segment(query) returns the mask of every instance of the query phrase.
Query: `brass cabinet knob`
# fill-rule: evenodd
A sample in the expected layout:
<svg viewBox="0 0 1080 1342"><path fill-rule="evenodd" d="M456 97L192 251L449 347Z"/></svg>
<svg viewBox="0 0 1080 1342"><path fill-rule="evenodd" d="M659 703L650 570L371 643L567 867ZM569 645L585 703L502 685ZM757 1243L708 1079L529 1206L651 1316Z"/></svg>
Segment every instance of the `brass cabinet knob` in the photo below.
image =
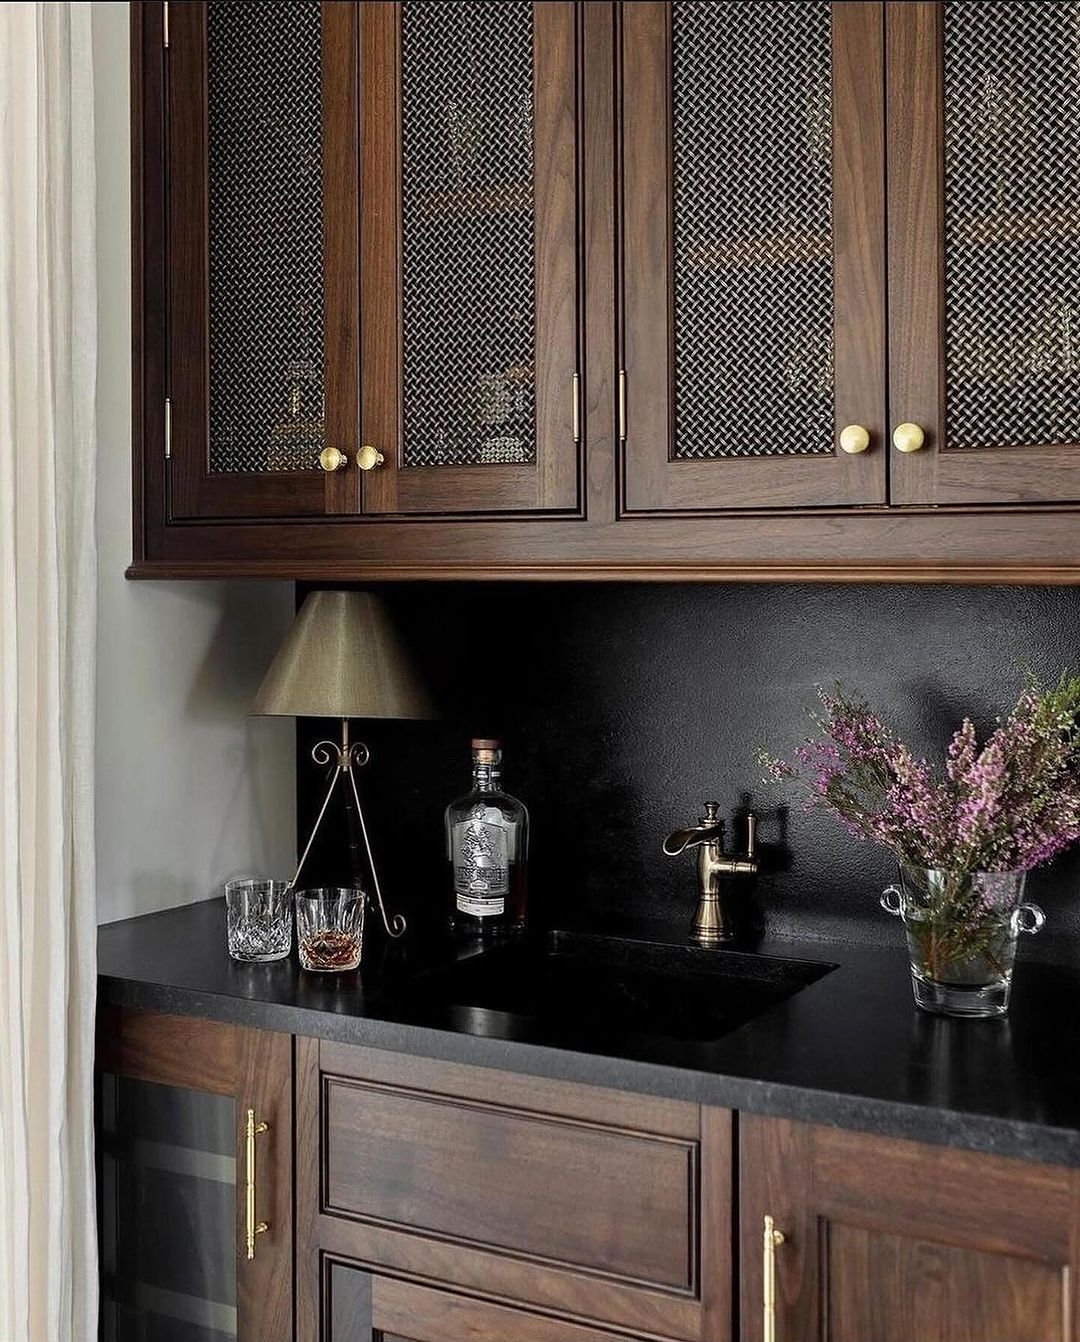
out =
<svg viewBox="0 0 1080 1342"><path fill-rule="evenodd" d="M893 442L896 449L901 453L908 454L919 451L924 446L925 436L923 431L917 424L906 422L895 427L893 434Z"/></svg>
<svg viewBox="0 0 1080 1342"><path fill-rule="evenodd" d="M319 465L326 473L333 473L347 465L347 456L337 448L332 446L323 448L319 455Z"/></svg>
<svg viewBox="0 0 1080 1342"><path fill-rule="evenodd" d="M372 445L363 445L357 455L357 466L364 471L369 471L384 464L384 454Z"/></svg>
<svg viewBox="0 0 1080 1342"><path fill-rule="evenodd" d="M840 434L839 443L842 451L853 456L866 451L870 443L869 431L863 426L858 424L853 424L845 426Z"/></svg>

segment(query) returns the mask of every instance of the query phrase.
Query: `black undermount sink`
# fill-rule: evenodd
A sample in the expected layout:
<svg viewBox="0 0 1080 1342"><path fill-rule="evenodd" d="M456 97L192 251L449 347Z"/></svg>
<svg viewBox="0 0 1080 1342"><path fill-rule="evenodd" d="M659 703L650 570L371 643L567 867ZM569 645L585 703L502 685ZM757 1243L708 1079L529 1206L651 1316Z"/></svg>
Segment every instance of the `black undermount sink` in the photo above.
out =
<svg viewBox="0 0 1080 1342"><path fill-rule="evenodd" d="M485 949L415 979L409 990L412 999L485 1013L496 1012L542 1025L560 1035L645 1035L679 1041L703 1043L712 1042L829 973L835 965L722 950L706 950L555 931L542 938Z"/></svg>

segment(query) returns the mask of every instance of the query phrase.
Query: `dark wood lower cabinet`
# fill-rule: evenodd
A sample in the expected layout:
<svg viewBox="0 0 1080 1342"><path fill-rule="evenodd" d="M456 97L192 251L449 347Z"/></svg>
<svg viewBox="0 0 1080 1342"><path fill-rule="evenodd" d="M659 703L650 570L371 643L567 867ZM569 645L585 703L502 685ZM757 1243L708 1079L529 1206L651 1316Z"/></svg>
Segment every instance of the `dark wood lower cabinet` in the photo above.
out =
<svg viewBox="0 0 1080 1342"><path fill-rule="evenodd" d="M739 1136L741 1334L743 1342L769 1342L764 1306L770 1254L764 1247L764 1217L771 1216L784 1241L774 1247L775 1342L1073 1342L1080 1337L1076 1282L1080 1264L1080 1174L1069 1169L774 1119L743 1116Z"/></svg>
<svg viewBox="0 0 1080 1342"><path fill-rule="evenodd" d="M486 1302L390 1278L371 1275L346 1263L327 1263L324 1275L326 1284L322 1342L621 1342L635 1342L628 1333L615 1334L579 1323L533 1313L515 1307Z"/></svg>
<svg viewBox="0 0 1080 1342"><path fill-rule="evenodd" d="M744 1114L688 1102L639 1095L147 1012L104 1009L97 1048L103 1342L630 1342L1080 1342L1080 1170ZM249 1254L248 1174L254 1179L254 1221L267 1223ZM255 1136L256 1168L249 1163L248 1115L269 1125ZM766 1217L782 1238L765 1246ZM736 1206L739 1223L737 1256L731 1227Z"/></svg>
<svg viewBox="0 0 1080 1342"><path fill-rule="evenodd" d="M97 1108L102 1342L293 1342L292 1037L198 1019L108 1008L100 1013L97 1058ZM253 1224L265 1224L248 1252L248 1177L253 1181ZM249 1159L248 1112L255 1122L253 1159Z"/></svg>
<svg viewBox="0 0 1080 1342"><path fill-rule="evenodd" d="M325 1318L328 1262L348 1260L382 1277L409 1278L449 1292L448 1317L488 1319L478 1300L520 1305L533 1332L510 1329L511 1337L593 1342L596 1327L690 1342L727 1342L731 1337L731 1115L726 1110L330 1043L301 1040L297 1052L298 1329L300 1342L319 1342L319 1320ZM474 1334L461 1322L461 1337L498 1337L494 1322ZM402 1300L404 1287L379 1286L376 1298ZM417 1308L427 1297L420 1293L406 1297ZM383 1331L409 1338L396 1324Z"/></svg>

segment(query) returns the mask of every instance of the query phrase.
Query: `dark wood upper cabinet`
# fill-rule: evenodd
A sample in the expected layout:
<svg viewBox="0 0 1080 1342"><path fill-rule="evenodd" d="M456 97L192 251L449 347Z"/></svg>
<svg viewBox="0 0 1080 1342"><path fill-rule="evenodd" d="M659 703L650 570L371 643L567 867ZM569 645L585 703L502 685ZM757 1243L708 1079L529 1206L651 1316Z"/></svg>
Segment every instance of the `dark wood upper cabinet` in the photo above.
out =
<svg viewBox="0 0 1080 1342"><path fill-rule="evenodd" d="M355 141L357 25L354 5L303 0L275 11L272 23L259 5L175 2L168 10L165 88L167 280L167 506L169 519L311 516L346 506L339 481L329 486L318 455L328 444L355 451L358 384L356 265L357 154Z"/></svg>
<svg viewBox="0 0 1080 1342"><path fill-rule="evenodd" d="M774 1342L1040 1342L1071 1342L1079 1336L1076 1273L1080 1263L1077 1210L1080 1205L1080 1180L1071 1169L747 1115L740 1123L741 1342L760 1342L765 1334L766 1273L774 1278ZM763 1251L766 1215L784 1240Z"/></svg>
<svg viewBox="0 0 1080 1342"><path fill-rule="evenodd" d="M727 509L882 503L886 502L883 34L880 4L818 1L767 7L674 0L670 3L635 3L622 6L622 200L624 505L628 511ZM866 429L869 445L854 453L841 450L840 434L848 424Z"/></svg>
<svg viewBox="0 0 1080 1342"><path fill-rule="evenodd" d="M324 581L504 576L1080 581L1080 175L1080 79L1069 7L1054 0L999 5L979 0L745 0L501 0L304 0L276 9L221 0L132 4L135 575L268 575Z"/></svg>
<svg viewBox="0 0 1080 1342"><path fill-rule="evenodd" d="M361 305L363 439L383 457L363 477L363 511L368 514L444 514L574 510L578 503L580 416L578 365L578 6L565 0L511 0L499 5L361 3L362 114Z"/></svg>
<svg viewBox="0 0 1080 1342"><path fill-rule="evenodd" d="M915 422L926 435L921 451L892 454L892 501L902 504L1007 504L1080 500L1080 87L1074 12L1058 3L974 4L951 0L946 3L892 3L887 8L889 77L890 398L892 423Z"/></svg>
<svg viewBox="0 0 1080 1342"><path fill-rule="evenodd" d="M578 503L579 455L577 125L579 41L576 5L515 0L500 7L296 2L267 19L261 7L212 1L171 5L167 65L169 519L299 518L329 514L446 514L574 510ZM338 470L320 468L322 450L337 449Z"/></svg>

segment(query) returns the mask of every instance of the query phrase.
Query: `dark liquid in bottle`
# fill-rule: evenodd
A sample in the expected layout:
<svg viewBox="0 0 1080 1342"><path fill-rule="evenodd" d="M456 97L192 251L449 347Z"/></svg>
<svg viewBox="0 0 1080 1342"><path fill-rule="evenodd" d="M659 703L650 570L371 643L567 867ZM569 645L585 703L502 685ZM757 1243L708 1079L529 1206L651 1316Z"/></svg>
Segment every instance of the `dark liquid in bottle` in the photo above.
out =
<svg viewBox="0 0 1080 1342"><path fill-rule="evenodd" d="M521 862L512 862L509 867L507 877L508 888L504 900L504 911L500 914L477 916L459 910L455 893L451 911L450 924L455 933L467 937L479 937L492 940L500 939L515 935L524 929L527 911L527 867ZM453 889L454 871L451 863L449 867L450 884Z"/></svg>

